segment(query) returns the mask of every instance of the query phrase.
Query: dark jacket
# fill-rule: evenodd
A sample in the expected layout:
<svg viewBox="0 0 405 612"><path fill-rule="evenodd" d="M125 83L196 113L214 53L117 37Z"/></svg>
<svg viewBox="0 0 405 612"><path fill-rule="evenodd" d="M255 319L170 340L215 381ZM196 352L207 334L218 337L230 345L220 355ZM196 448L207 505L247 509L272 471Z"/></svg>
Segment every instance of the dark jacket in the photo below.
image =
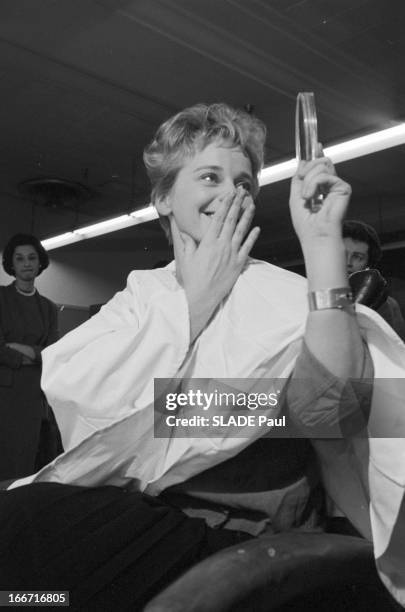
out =
<svg viewBox="0 0 405 612"><path fill-rule="evenodd" d="M0 386L13 386L13 372L21 367L23 355L5 345L10 342L17 342L26 344L23 337L24 331L18 313L18 309L17 294L13 283L7 286L0 286ZM35 352L38 365L41 363L41 352L43 348L55 342L58 338L57 307L53 302L36 292L35 296L39 306L44 325L44 334L40 339L38 344L32 347Z"/></svg>
<svg viewBox="0 0 405 612"><path fill-rule="evenodd" d="M398 302L393 298L389 296L385 302L376 310L388 323L401 338L405 342L405 323Z"/></svg>

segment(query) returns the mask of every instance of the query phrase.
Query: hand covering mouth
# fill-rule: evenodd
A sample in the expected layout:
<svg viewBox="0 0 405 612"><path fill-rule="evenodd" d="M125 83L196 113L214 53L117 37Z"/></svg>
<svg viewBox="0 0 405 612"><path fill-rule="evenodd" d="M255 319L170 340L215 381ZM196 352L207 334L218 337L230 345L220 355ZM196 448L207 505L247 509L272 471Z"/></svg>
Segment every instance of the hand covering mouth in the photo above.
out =
<svg viewBox="0 0 405 612"><path fill-rule="evenodd" d="M238 220L239 220L247 206L247 202L243 201L238 215ZM214 215L216 211L214 210L205 210L201 213L209 217L213 216Z"/></svg>

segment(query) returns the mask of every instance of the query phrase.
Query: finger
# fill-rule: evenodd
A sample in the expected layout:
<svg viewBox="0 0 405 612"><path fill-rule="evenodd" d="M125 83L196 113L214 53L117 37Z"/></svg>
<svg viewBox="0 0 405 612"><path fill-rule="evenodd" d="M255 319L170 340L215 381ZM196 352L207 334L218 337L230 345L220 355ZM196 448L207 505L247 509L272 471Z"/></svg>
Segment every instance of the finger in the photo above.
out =
<svg viewBox="0 0 405 612"><path fill-rule="evenodd" d="M321 143L319 142L317 143L316 152L316 157L319 158L324 157L323 147Z"/></svg>
<svg viewBox="0 0 405 612"><path fill-rule="evenodd" d="M324 172L320 172L309 177L303 182L302 197L307 200L315 196L317 191L322 188L322 190L326 195L332 192L344 196L351 196L351 189L350 185L335 175Z"/></svg>
<svg viewBox="0 0 405 612"><path fill-rule="evenodd" d="M296 174L299 178L303 178L310 172L315 168L324 166L330 168L334 168L333 164L330 158L326 157L323 155L321 156L309 161L301 161L298 166Z"/></svg>
<svg viewBox="0 0 405 612"><path fill-rule="evenodd" d="M260 228L257 226L251 230L246 239L239 250L238 255L238 262L243 263L245 262L250 252L259 236L260 232Z"/></svg>
<svg viewBox="0 0 405 612"><path fill-rule="evenodd" d="M302 192L302 188L303 180L305 176L305 170L307 162L302 160L298 163L296 172L291 181L290 186L289 202L290 208L292 208L297 205L298 202L301 207L303 203Z"/></svg>
<svg viewBox="0 0 405 612"><path fill-rule="evenodd" d="M175 258L181 267L184 260L184 254L185 248L184 239L174 219L171 224L171 228L173 245Z"/></svg>
<svg viewBox="0 0 405 612"><path fill-rule="evenodd" d="M197 247L196 243L192 237L187 234L183 233L181 233L182 239L183 239L184 249L183 254L185 258L190 257L195 251Z"/></svg>
<svg viewBox="0 0 405 612"><path fill-rule="evenodd" d="M222 229L220 236L223 240L231 241L235 230L235 228L241 215L241 209L244 201L247 196L247 193L243 187L238 187L236 191L234 199L232 204L224 221Z"/></svg>
<svg viewBox="0 0 405 612"><path fill-rule="evenodd" d="M170 227L172 235L173 242L177 247L179 250L183 251L184 249L184 240L175 220L173 220Z"/></svg>
<svg viewBox="0 0 405 612"><path fill-rule="evenodd" d="M255 207L253 201L250 202L243 212L242 216L241 216L239 221L233 234L232 241L232 245L235 249L239 249L240 246L247 233L252 222L255 211Z"/></svg>
<svg viewBox="0 0 405 612"><path fill-rule="evenodd" d="M220 235L224 221L235 196L234 192L226 194L223 198L219 199L219 203L217 207L215 212L211 218L211 222L208 229L203 238L203 241L207 241L211 239L216 238Z"/></svg>
<svg viewBox="0 0 405 612"><path fill-rule="evenodd" d="M315 180L317 176L322 175L328 174L331 176L337 176L332 162L326 157L319 159L315 165L311 165L304 169L303 176L301 183L301 191L302 197L306 198L304 193L308 185Z"/></svg>
<svg viewBox="0 0 405 612"><path fill-rule="evenodd" d="M336 172L333 163L330 158L323 156L304 163L299 169L299 174L300 178L304 179L308 175L313 172L328 171L335 175Z"/></svg>
<svg viewBox="0 0 405 612"><path fill-rule="evenodd" d="M304 178L305 174L305 169L307 162L300 160L297 166L297 168L295 173L293 176L293 180L299 180Z"/></svg>

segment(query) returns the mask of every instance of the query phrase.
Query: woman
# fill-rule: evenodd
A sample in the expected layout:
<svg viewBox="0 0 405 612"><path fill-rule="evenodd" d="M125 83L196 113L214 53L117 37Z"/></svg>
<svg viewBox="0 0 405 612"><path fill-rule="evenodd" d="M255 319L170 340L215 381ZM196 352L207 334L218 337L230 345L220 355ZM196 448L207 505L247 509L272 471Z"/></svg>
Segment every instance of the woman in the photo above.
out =
<svg viewBox="0 0 405 612"><path fill-rule="evenodd" d="M18 482L0 496L0 515L8 528L3 583L17 587L70 589L72 605L137 609L188 566L220 548L261 533L315 525L318 503L311 451L306 440L261 440L265 432L257 423L241 433L224 426L210 435L201 427L191 433L172 426L165 430L167 412L159 400L178 397L176 383L185 392L193 391L191 379L198 379L204 398L227 378L250 390L268 378L267 391L276 379L280 394L276 413L295 420L307 435L340 437L343 429L355 433L364 427L363 406L369 402L369 387L358 390L349 379L373 376L373 364L356 318L347 281L341 225L350 196L350 186L337 177L330 161L324 158L301 164L292 182L290 204L293 223L305 256L309 281L263 262L248 258L260 230L251 227L266 130L259 120L221 104L189 107L162 125L144 155L152 186L152 199L174 248L175 262L163 269L132 272L126 289L114 297L99 313L44 352L43 387L58 416L66 452L36 475ZM345 439L329 455L321 443L318 450L327 467L337 470L336 490L342 489L342 474L348 478L350 520L367 536L370 530L365 490L345 461ZM306 204L320 186L326 194L321 211L313 214ZM370 333L378 336L378 315L371 315ZM198 415L198 408L190 401L183 413ZM23 526L29 504L29 529Z"/></svg>
<svg viewBox="0 0 405 612"><path fill-rule="evenodd" d="M35 287L35 279L49 264L48 255L37 238L27 234L17 234L8 241L3 252L3 266L7 274L15 277L15 281L10 285L0 287L0 397L1 415L0 438L0 480L26 476L37 469L36 459L39 447L41 424L48 416L48 407L40 387L41 365L41 350L57 340L57 308L51 301L39 294Z"/></svg>

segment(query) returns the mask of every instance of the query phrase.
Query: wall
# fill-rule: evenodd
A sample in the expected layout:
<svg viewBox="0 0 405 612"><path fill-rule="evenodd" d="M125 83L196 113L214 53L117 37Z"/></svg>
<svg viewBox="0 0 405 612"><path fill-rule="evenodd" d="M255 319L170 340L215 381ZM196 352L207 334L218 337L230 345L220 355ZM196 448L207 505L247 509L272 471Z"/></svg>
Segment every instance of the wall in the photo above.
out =
<svg viewBox="0 0 405 612"><path fill-rule="evenodd" d="M157 261L167 258L167 250L161 251L151 251L137 250L129 252L89 252L53 250L49 252L52 264L37 279L36 286L42 294L59 304L63 304L88 307L92 304L106 302L118 291L125 287L127 277L130 271L134 269L152 268ZM14 280L9 276L0 268L0 284L8 284Z"/></svg>

